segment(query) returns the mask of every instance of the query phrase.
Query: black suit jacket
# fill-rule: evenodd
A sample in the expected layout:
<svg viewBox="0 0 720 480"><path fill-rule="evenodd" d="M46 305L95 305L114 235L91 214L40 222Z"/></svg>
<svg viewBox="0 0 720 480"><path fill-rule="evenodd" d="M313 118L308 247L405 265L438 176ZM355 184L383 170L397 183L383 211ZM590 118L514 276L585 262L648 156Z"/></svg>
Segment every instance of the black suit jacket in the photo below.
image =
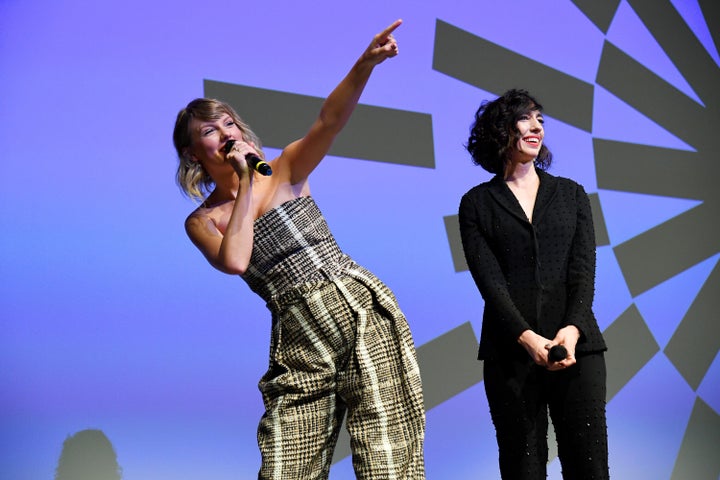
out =
<svg viewBox="0 0 720 480"><path fill-rule="evenodd" d="M465 256L473 278L485 302L479 353L479 359L528 356L516 340L524 330L530 329L550 339L564 326L576 325L582 333L575 354L607 350L592 309L595 279L595 237L589 200L582 186L571 180L553 176L538 169L540 181L531 224L514 195L500 175L469 190L462 198L459 210L460 229Z"/></svg>

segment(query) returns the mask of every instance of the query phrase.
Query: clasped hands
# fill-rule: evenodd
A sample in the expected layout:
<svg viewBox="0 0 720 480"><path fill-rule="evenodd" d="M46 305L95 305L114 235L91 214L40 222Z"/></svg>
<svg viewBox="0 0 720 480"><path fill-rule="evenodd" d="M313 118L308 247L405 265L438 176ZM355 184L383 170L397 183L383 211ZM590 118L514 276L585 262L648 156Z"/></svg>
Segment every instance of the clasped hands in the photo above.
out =
<svg viewBox="0 0 720 480"><path fill-rule="evenodd" d="M556 371L568 368L576 363L575 352L575 348L580 336L580 331L573 324L560 329L557 333L554 339L550 340L530 330L525 330L517 340L526 350L536 364L544 367L551 371ZM567 356L563 359L559 361L552 361L549 357L550 348L557 345L563 345L567 351Z"/></svg>

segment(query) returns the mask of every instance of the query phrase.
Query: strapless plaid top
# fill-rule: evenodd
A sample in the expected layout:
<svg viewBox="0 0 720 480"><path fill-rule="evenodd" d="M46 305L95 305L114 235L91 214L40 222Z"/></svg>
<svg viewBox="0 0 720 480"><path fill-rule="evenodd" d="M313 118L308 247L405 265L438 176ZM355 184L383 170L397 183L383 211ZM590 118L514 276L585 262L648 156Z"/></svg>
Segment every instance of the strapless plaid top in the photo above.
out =
<svg viewBox="0 0 720 480"><path fill-rule="evenodd" d="M356 264L341 251L330 231L322 214L312 197L305 196L290 200L266 212L254 222L254 241L250 264L242 277L248 284L250 288L267 302L274 296L301 284L319 280L327 280L341 276Z"/></svg>

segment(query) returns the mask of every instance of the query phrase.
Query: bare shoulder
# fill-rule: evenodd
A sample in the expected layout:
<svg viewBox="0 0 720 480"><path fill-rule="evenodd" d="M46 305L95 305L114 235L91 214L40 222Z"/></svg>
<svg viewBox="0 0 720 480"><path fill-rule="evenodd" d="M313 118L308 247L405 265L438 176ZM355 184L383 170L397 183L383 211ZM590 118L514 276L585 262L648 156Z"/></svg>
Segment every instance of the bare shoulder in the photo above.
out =
<svg viewBox="0 0 720 480"><path fill-rule="evenodd" d="M202 208L199 207L193 211L186 217L185 222L185 228L187 229L190 227L194 226L208 218L206 213L201 212Z"/></svg>
<svg viewBox="0 0 720 480"><path fill-rule="evenodd" d="M201 207L199 207L189 214L185 221L185 229L188 236L194 241L204 235L217 235L219 232L212 214L212 209L208 209Z"/></svg>

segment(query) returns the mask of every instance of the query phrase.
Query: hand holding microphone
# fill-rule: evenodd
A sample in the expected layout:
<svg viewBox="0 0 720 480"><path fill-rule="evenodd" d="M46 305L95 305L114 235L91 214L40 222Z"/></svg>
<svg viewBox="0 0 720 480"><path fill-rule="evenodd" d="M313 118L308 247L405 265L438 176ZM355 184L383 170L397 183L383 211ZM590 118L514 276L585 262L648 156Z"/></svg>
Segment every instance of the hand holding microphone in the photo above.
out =
<svg viewBox="0 0 720 480"><path fill-rule="evenodd" d="M551 362L558 362L563 360L567 357L568 353L566 348L562 345L556 345L549 349L548 358Z"/></svg>
<svg viewBox="0 0 720 480"><path fill-rule="evenodd" d="M265 176L269 176L272 175L272 170L269 164L261 159L256 155L252 153L247 153L245 156L245 160L250 168ZM226 155L231 151L236 141L231 139L227 141L223 149Z"/></svg>

